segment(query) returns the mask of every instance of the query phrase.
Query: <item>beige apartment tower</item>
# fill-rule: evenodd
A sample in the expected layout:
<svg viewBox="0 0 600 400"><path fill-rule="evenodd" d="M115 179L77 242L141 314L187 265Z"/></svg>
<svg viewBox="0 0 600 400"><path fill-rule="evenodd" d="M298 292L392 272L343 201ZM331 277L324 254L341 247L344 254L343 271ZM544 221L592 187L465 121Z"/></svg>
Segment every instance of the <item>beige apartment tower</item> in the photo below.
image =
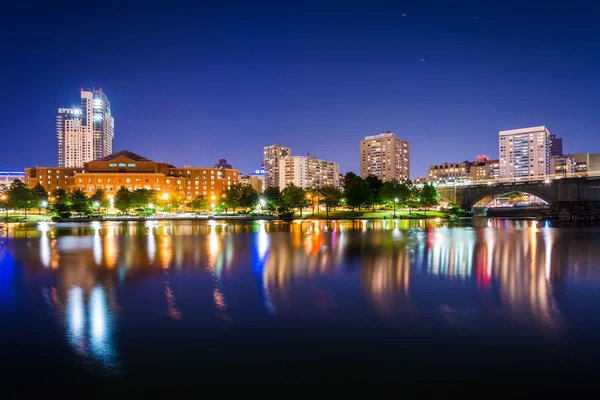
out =
<svg viewBox="0 0 600 400"><path fill-rule="evenodd" d="M310 188L321 188L325 186L330 186L339 187L339 163L331 161L317 159L315 156L308 155L306 156L294 156L283 158L279 160L279 188L282 190L291 184L307 189Z"/></svg>
<svg viewBox="0 0 600 400"><path fill-rule="evenodd" d="M279 168L279 160L291 156L291 149L287 147L277 144L272 144L274 145L264 147L264 166L265 170L264 187L277 187L280 181Z"/></svg>
<svg viewBox="0 0 600 400"><path fill-rule="evenodd" d="M380 134L366 137L360 144L360 174L363 178L372 174L384 181L397 180L404 180L410 178L410 146L408 141L398 138L395 134L388 131Z"/></svg>

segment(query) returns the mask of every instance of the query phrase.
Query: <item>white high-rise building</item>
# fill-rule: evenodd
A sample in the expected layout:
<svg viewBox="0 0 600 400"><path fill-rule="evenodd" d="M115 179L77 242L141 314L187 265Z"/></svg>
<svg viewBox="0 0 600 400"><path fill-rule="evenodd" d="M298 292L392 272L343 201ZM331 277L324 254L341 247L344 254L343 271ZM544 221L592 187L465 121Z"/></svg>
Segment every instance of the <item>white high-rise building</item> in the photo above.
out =
<svg viewBox="0 0 600 400"><path fill-rule="evenodd" d="M317 159L315 156L306 155L308 156L294 156L283 158L279 160L279 187L281 191L286 187L291 184L304 188L320 188L326 186L332 186L339 187L339 163L335 162Z"/></svg>
<svg viewBox="0 0 600 400"><path fill-rule="evenodd" d="M520 180L543 179L550 173L551 154L550 137L550 133L545 126L538 126L527 128L508 130L499 132L499 171L500 179L513 180Z"/></svg>
<svg viewBox="0 0 600 400"><path fill-rule="evenodd" d="M112 154L114 135L114 120L111 114L110 104L105 94L101 90L81 91L81 99L79 107L66 108L62 107L58 109L57 120L58 158L59 167L83 167L86 162Z"/></svg>
<svg viewBox="0 0 600 400"><path fill-rule="evenodd" d="M397 180L404 180L410 178L410 146L408 141L398 138L395 134L388 131L380 134L366 137L360 144L360 174L364 179L369 175L375 175L384 181Z"/></svg>
<svg viewBox="0 0 600 400"><path fill-rule="evenodd" d="M277 187L280 181L279 166L279 160L283 158L291 156L291 149L287 147L277 144L272 144L274 145L264 147L264 164L265 172L264 183L265 187Z"/></svg>

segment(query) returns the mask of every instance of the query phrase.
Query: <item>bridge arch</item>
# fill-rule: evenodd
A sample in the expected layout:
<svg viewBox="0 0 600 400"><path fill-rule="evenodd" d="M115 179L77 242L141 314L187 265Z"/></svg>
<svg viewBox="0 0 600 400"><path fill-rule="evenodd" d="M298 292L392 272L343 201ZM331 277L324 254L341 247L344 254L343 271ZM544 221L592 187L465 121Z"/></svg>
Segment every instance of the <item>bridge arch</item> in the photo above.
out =
<svg viewBox="0 0 600 400"><path fill-rule="evenodd" d="M523 185L517 186L513 185L507 186L499 185L497 186L492 186L485 188L470 189L467 198L464 198L463 205L466 209L470 209L481 201L487 198L494 199L500 196L512 193L523 193L535 196L543 200L551 206L553 205L554 201L553 197L548 192L548 190L542 187L531 185Z"/></svg>

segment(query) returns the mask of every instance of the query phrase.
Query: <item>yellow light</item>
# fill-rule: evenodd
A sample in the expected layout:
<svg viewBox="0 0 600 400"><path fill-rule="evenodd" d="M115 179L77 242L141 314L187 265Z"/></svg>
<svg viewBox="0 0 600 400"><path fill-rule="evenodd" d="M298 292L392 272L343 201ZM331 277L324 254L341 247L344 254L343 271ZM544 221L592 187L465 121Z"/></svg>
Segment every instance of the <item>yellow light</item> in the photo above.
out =
<svg viewBox="0 0 600 400"><path fill-rule="evenodd" d="M169 198L169 194L167 193L163 193L162 198L164 200L168 200Z"/></svg>
<svg viewBox="0 0 600 400"><path fill-rule="evenodd" d="M214 196L213 194L211 197L211 200L215 200L216 198L215 194Z"/></svg>

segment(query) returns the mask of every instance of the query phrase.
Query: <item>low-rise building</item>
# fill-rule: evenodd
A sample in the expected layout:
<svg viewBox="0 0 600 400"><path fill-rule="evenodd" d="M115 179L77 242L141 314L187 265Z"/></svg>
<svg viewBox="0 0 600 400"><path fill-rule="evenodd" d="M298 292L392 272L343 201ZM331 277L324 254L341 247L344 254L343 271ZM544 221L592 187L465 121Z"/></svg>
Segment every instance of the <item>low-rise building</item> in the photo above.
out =
<svg viewBox="0 0 600 400"><path fill-rule="evenodd" d="M575 163L575 173L600 173L600 153L572 153L565 156L572 158Z"/></svg>
<svg viewBox="0 0 600 400"><path fill-rule="evenodd" d="M466 183L471 180L470 168L471 162L467 161L465 161L458 163L446 163L439 165L431 165L428 172L428 180L430 183L443 184L447 184Z"/></svg>
<svg viewBox="0 0 600 400"><path fill-rule="evenodd" d="M262 193L265 189L264 184L264 175L249 174L251 175L239 175L238 182L241 184L252 186L258 193Z"/></svg>
<svg viewBox="0 0 600 400"><path fill-rule="evenodd" d="M4 171L0 171L0 186L3 185L7 188L10 187L13 181L18 180L24 181L25 174L24 172Z"/></svg>
<svg viewBox="0 0 600 400"><path fill-rule="evenodd" d="M470 175L472 181L481 181L499 179L499 160L490 160L485 156L478 156L476 160L470 163Z"/></svg>
<svg viewBox="0 0 600 400"><path fill-rule="evenodd" d="M571 174L575 172L575 160L568 156L553 156L551 159L551 175L562 175L567 176L565 175Z"/></svg>
<svg viewBox="0 0 600 400"><path fill-rule="evenodd" d="M130 190L143 189L149 189L167 193L181 194L188 200L201 195L213 200L238 181L238 171L233 169L208 168L190 167L179 168L167 163L153 161L129 151L120 151L111 155L91 161L81 168L36 167L25 169L25 183L30 187L34 187L38 182L49 192L55 189L62 188L69 190L77 188L81 189L89 195L98 189L104 189L109 196L114 195L121 186Z"/></svg>

